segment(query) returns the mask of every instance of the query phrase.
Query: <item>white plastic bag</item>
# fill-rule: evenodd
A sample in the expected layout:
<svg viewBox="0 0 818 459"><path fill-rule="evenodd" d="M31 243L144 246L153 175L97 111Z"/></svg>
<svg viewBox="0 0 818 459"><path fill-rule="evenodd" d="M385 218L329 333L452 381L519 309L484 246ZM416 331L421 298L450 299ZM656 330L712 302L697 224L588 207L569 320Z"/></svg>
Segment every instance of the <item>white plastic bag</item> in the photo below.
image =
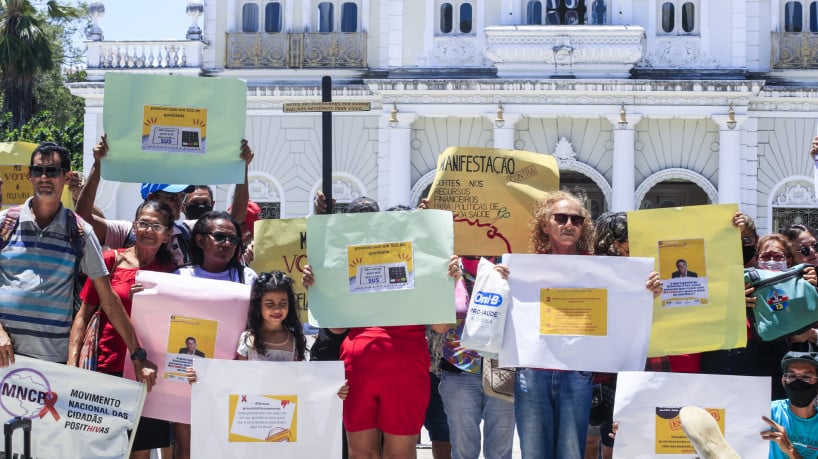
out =
<svg viewBox="0 0 818 459"><path fill-rule="evenodd" d="M477 351L484 355L498 355L502 344L503 335L508 308L511 300L508 281L502 278L501 274L494 269L495 265L484 258L480 259L461 338L461 345L466 348Z"/></svg>

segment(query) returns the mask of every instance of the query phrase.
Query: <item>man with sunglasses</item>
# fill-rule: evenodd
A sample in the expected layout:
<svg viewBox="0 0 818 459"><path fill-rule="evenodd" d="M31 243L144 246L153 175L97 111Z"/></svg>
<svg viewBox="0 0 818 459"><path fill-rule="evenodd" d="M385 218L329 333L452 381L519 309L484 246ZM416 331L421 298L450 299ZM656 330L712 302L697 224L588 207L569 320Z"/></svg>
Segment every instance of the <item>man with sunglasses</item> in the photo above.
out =
<svg viewBox="0 0 818 459"><path fill-rule="evenodd" d="M73 319L76 266L91 279L100 296L100 306L126 344L132 356L137 379L147 384L149 391L156 378L156 366L148 360L119 298L112 290L108 272L102 258L100 245L87 223L73 216L61 204L62 191L70 175L70 156L65 149L51 142L43 142L32 153L28 176L35 194L20 207L16 225L2 250L3 263L0 263L0 368L13 364L17 354L64 364L68 357L68 338ZM78 245L72 237L72 231L80 233L75 236L84 238L81 255L75 253ZM7 210L0 213L0 220L6 221ZM75 228L77 224L82 225L82 232Z"/></svg>
<svg viewBox="0 0 818 459"><path fill-rule="evenodd" d="M810 459L818 458L818 412L816 411L815 400L818 395L818 352L788 352L781 361L781 368L783 372L782 381L788 399L772 401L770 417L762 416L763 419L771 428L760 433L762 439L771 441L769 459L797 458Z"/></svg>
<svg viewBox="0 0 818 459"><path fill-rule="evenodd" d="M109 153L105 134L93 149L94 162L76 204L76 213L91 223L100 242L107 247L113 249L128 247L133 244L132 222L128 220L109 220L97 215L92 215L93 203L101 178L101 159ZM174 213L174 219L179 220L181 216L185 193L193 192L197 187L192 185L162 184L143 183L141 191L143 200L156 200L164 202L170 206ZM196 220L188 220L175 223L169 246L177 266L183 266L190 263L189 253L190 235ZM245 163L245 181L236 185L230 214L238 221L244 221L249 195L247 176L248 167L254 156L246 140L241 140L240 157Z"/></svg>

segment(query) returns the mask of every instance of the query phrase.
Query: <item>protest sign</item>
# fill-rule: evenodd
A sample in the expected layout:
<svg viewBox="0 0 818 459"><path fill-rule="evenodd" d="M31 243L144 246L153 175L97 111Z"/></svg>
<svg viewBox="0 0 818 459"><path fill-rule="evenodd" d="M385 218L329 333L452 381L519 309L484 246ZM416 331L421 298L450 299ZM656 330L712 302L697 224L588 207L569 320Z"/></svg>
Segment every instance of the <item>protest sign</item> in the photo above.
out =
<svg viewBox="0 0 818 459"><path fill-rule="evenodd" d="M36 149L37 144L26 142L0 142L0 182L2 182L2 194L0 202L4 208L22 204L33 195L33 188L28 176L31 154ZM64 207L70 209L74 208L73 202L67 183L63 190L61 201Z"/></svg>
<svg viewBox="0 0 818 459"><path fill-rule="evenodd" d="M145 402L144 416L184 423L190 423L190 388L185 375L185 367L195 367L204 358L234 359L240 334L245 328L251 287L238 283L148 271L138 271L136 282L143 284L144 290L134 295L131 319L150 358L159 366L156 384ZM133 378L133 367L126 365L125 376Z"/></svg>
<svg viewBox="0 0 818 459"><path fill-rule="evenodd" d="M466 255L497 255L503 253L530 253L529 243L530 231L528 226L535 204L544 198L546 194L559 188L559 171L556 161L552 156L524 151L469 147L449 147L438 157L437 171L429 193L429 208L448 210L453 213L455 237L455 253Z"/></svg>
<svg viewBox="0 0 818 459"><path fill-rule="evenodd" d="M354 214L314 215L307 218L308 257L315 276L315 285L310 288L310 324L322 327L344 327L406 325L437 323L454 323L454 281L446 275L453 248L451 212L435 210Z"/></svg>
<svg viewBox="0 0 818 459"><path fill-rule="evenodd" d="M344 362L289 362L202 360L196 367L198 381L193 384L191 406L191 457L222 457L299 459L308 457L334 459L341 459L341 428L342 402L336 394L344 383Z"/></svg>
<svg viewBox="0 0 818 459"><path fill-rule="evenodd" d="M598 257L571 255L550 255L512 254L503 256L503 262L509 266L509 284L512 301L506 322L503 343L499 356L499 365L505 367L520 367L609 372L624 370L640 370L644 368L651 322L652 293L644 287L653 266L653 259L629 257Z"/></svg>
<svg viewBox="0 0 818 459"><path fill-rule="evenodd" d="M760 418L770 414L770 377L755 377L677 373L637 372L622 372L618 374L613 417L619 424L613 458L633 459L662 457L673 458L690 458L695 456L695 451L682 430L678 414L680 409L686 406L697 406L706 410L715 418L727 441L743 458L767 458L770 441L761 440L758 433L769 428Z"/></svg>
<svg viewBox="0 0 818 459"><path fill-rule="evenodd" d="M628 228L631 256L654 257L664 286L663 294L655 301L649 356L674 355L746 346L746 321L744 299L743 267L739 229L732 225L732 215L738 210L736 204L724 204L643 210L628 212Z"/></svg>
<svg viewBox="0 0 818 459"><path fill-rule="evenodd" d="M293 288L297 302L300 320L304 323L308 322L307 313L307 290L302 285L303 268L307 264L306 251L306 218L296 218L294 219L275 219L259 220L255 223L254 232L254 259L251 266L258 273L275 270L282 271L293 279Z"/></svg>
<svg viewBox="0 0 818 459"><path fill-rule="evenodd" d="M244 161L239 158L241 140L245 135L246 109L246 83L236 79L206 78L175 76L107 73L103 117L109 152L103 160L103 179L131 182L218 184L239 183L244 182Z"/></svg>
<svg viewBox="0 0 818 459"><path fill-rule="evenodd" d="M31 447L32 457L65 457L128 458L131 446L127 431L136 427L145 397L145 388L143 384L126 379L17 355L15 364L0 369L0 410L7 419L19 416L31 420ZM22 457L23 443L20 438L15 438L13 451Z"/></svg>

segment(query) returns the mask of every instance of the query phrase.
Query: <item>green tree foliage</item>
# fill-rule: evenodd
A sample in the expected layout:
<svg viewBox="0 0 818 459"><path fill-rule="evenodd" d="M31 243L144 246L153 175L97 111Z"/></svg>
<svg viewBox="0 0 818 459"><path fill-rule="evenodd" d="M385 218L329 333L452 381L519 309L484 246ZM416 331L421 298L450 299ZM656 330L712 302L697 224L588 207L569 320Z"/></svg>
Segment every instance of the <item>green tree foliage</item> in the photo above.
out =
<svg viewBox="0 0 818 459"><path fill-rule="evenodd" d="M85 8L74 9L59 5L54 1L49 1L45 11L38 11L26 0L0 0L0 84L3 90L3 113L0 119L0 141L26 141L37 143L44 141L54 141L66 147L73 154L73 168L81 168L82 157L84 104L82 99L71 95L64 83L72 81L84 81L86 72L76 70L84 52L72 46L72 38L84 24L78 18ZM17 30L27 40L26 44L8 30Z"/></svg>

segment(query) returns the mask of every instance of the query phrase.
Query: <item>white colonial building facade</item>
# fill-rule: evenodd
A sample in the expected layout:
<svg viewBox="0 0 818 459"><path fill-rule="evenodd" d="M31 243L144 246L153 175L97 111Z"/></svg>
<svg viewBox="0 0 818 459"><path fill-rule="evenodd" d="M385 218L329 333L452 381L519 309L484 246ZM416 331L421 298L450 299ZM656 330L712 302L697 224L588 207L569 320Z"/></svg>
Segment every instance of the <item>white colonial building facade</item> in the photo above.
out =
<svg viewBox="0 0 818 459"><path fill-rule="evenodd" d="M86 98L85 157L89 165L92 145L101 133L105 72L138 72L246 79L248 91L246 136L257 154L250 171L250 198L262 204L268 217L296 217L311 213L311 201L321 184L321 114L283 113L283 103L320 100L321 75L334 78L333 101L370 101L373 111L333 114L333 194L341 204L366 194L385 205L416 204L431 183L438 154L450 146L489 146L533 151L556 156L565 188L585 192L591 212L737 201L744 212L754 217L762 234L793 222L818 224L811 162L806 154L818 123L818 0L206 0L187 2L192 24L184 41L105 42L104 2L91 2L95 24L88 42L88 82L71 84L72 93ZM110 216L129 219L139 199L138 185L103 182L96 203ZM220 207L228 204L233 186L216 187Z"/></svg>

